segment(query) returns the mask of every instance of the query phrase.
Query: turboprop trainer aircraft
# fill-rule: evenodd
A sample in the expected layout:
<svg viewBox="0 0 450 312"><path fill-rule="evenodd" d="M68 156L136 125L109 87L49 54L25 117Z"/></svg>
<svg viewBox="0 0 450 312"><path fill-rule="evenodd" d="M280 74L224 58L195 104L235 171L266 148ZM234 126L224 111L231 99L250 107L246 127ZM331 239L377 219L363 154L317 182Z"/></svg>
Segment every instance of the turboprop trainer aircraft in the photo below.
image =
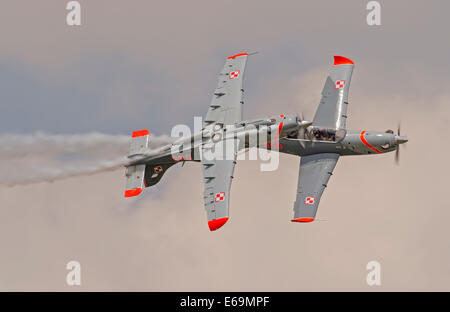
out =
<svg viewBox="0 0 450 312"><path fill-rule="evenodd" d="M407 138L400 135L400 125L396 135L391 129L383 132L360 130L346 130L348 99L348 94L354 63L350 59L340 56L335 56L333 65L322 92L322 97L314 117L312 126L293 131L285 138L280 139L279 152L301 156L296 200L294 204L294 215L293 222L312 222L315 218L320 199L340 156L353 155L379 154L396 151L396 159L398 163L399 151L399 145L408 142Z"/></svg>
<svg viewBox="0 0 450 312"><path fill-rule="evenodd" d="M312 122L301 120L298 116L288 115L278 115L267 118L248 120L242 120L243 96L243 77L248 54L241 53L227 58L225 65L219 75L218 84L213 94L212 100L201 130L191 136L181 138L169 145L163 147L156 151L148 151L149 130L133 131L130 149L129 162L126 166L126 186L125 197L129 197L139 195L144 187L149 187L158 183L168 168L177 163L188 161L201 161L204 181L204 201L210 230L214 231L224 225L229 217L229 201L231 182L238 152L251 147L267 147L272 142L293 133L300 133L300 129L310 126ZM212 153L217 156L216 152L222 150L226 153L215 157L211 157ZM260 140L250 140L256 136Z"/></svg>

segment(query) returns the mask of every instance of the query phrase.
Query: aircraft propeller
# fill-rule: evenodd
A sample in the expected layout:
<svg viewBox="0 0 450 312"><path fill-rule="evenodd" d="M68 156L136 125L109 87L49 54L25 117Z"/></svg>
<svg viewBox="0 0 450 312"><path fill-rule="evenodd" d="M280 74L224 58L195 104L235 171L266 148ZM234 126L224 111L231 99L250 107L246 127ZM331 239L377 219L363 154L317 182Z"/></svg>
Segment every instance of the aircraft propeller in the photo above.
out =
<svg viewBox="0 0 450 312"><path fill-rule="evenodd" d="M304 139L306 136L312 142L312 138L309 131L307 129L311 124L312 126L312 122L308 121L305 120L303 112L300 114L297 113L297 117L298 123L300 127L291 137L291 138ZM298 140L303 148L305 147L304 143L302 140Z"/></svg>
<svg viewBox="0 0 450 312"><path fill-rule="evenodd" d="M395 162L398 166L399 163L400 145L401 144L408 142L408 139L405 137L401 136L401 127L399 122L397 130L397 134L395 137L396 150L395 157Z"/></svg>

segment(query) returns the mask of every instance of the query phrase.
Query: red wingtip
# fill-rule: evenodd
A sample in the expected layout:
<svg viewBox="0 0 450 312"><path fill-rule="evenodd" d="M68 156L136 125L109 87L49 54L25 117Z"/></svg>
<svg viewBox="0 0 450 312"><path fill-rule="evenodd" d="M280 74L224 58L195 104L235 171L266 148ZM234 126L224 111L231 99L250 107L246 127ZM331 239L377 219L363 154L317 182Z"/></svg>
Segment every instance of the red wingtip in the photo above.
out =
<svg viewBox="0 0 450 312"><path fill-rule="evenodd" d="M142 192L142 188L137 188L133 189L130 189L125 191L125 195L123 196L127 197L131 197L139 195Z"/></svg>
<svg viewBox="0 0 450 312"><path fill-rule="evenodd" d="M310 222L314 221L314 218L300 218L296 219L292 219L291 222Z"/></svg>
<svg viewBox="0 0 450 312"><path fill-rule="evenodd" d="M246 53L241 53L231 56L230 56L226 59L233 59L240 56L249 55Z"/></svg>
<svg viewBox="0 0 450 312"><path fill-rule="evenodd" d="M345 57L341 56L334 56L334 65L340 65L347 64L354 65L354 62L351 60Z"/></svg>
<svg viewBox="0 0 450 312"><path fill-rule="evenodd" d="M224 225L228 220L229 219L228 217L224 217L224 218L215 219L210 221L208 221L208 225L211 231L214 231L218 229Z"/></svg>
<svg viewBox="0 0 450 312"><path fill-rule="evenodd" d="M146 129L138 131L136 131L132 132L132 136L133 138L135 137L139 137L149 135L149 131Z"/></svg>
<svg viewBox="0 0 450 312"><path fill-rule="evenodd" d="M280 122L278 129L278 135L279 137L282 131L283 126L283 122Z"/></svg>

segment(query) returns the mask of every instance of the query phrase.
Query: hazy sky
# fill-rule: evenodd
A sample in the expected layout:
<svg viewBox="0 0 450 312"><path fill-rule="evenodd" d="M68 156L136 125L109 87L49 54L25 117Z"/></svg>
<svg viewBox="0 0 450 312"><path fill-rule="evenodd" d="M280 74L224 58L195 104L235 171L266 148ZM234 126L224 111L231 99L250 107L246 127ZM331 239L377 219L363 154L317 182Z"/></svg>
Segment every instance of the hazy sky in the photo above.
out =
<svg viewBox="0 0 450 312"><path fill-rule="evenodd" d="M125 180L123 170L56 182L0 188L0 290L256 290L279 291L329 290L450 290L449 205L447 201L448 145L445 141L450 130L450 57L448 1L381 1L381 26L367 26L366 0L334 1L155 1L81 0L82 26L66 26L66 0L3 0L0 5L0 137L13 134L35 137L37 131L66 135L86 135L97 132L120 137L117 148L110 147L97 153L108 160L128 151L123 136L147 127L153 135L168 134L175 123L193 124L193 116L204 116L220 70L227 56L242 52L260 52L249 58L245 75L245 118L300 112L312 118L334 55L344 55L356 62L349 96L348 129L395 130L399 122L410 141L402 149L400 166L394 166L394 153L376 156L341 157L321 202L316 222L305 224L290 223L297 185L298 157L282 155L278 171L260 172L257 160L237 163L231 193L230 221L216 233L208 230L202 195L201 165L191 163L171 169L157 186L145 190L139 198L123 199ZM0 147L1 171L3 181L17 174L26 175L29 167L56 161L49 152L39 156L25 154L13 158ZM373 259L381 263L382 287L366 286L366 264ZM82 270L82 286L66 286L66 262L79 260Z"/></svg>

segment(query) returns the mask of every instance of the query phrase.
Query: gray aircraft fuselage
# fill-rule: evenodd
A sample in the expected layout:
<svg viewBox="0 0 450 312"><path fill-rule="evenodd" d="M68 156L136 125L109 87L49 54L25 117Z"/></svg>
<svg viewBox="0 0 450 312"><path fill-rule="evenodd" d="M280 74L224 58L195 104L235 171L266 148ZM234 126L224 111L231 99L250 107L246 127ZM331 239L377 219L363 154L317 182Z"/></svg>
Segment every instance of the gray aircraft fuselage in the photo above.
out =
<svg viewBox="0 0 450 312"><path fill-rule="evenodd" d="M280 152L300 156L304 156L321 153L335 153L343 156L356 155L379 154L395 151L398 145L407 142L406 138L387 132L356 130L347 130L342 138L336 142L311 139L297 139L282 137L279 141L278 147ZM194 145L184 145L179 142L180 150L174 153L169 145L166 150L157 155L147 157L134 162L136 164L151 164L156 163L173 164L182 161L201 161L194 155L198 155L198 146ZM294 121L283 127L286 131L295 126ZM250 146L246 144L245 148L252 147L267 148L267 146ZM195 135L185 140L194 142ZM259 128L259 124L255 127Z"/></svg>
<svg viewBox="0 0 450 312"><path fill-rule="evenodd" d="M294 155L304 156L321 153L335 153L342 156L355 155L380 154L395 151L398 145L407 142L406 138L387 132L356 130L347 130L344 137L340 140L336 142L319 141L304 139L296 139L284 138L280 139L280 144L279 148L281 152Z"/></svg>
<svg viewBox="0 0 450 312"><path fill-rule="evenodd" d="M293 131L297 131L302 127L306 127L312 123L305 121L300 121L297 116L289 115L278 115L265 118L245 121L226 127L224 125L214 124L205 127L199 132L189 137L183 137L178 139L173 143L164 147L155 155L154 154L144 157L140 156L137 158L130 157L130 165L146 164L174 164L178 162L193 161L201 161L200 152L201 146L209 142L214 143L232 138L237 138L243 143L236 147L235 152L239 152L241 149L254 147L267 148L267 142L277 142L288 134ZM261 145L259 139L261 135L265 137ZM248 138L253 134L254 141Z"/></svg>

